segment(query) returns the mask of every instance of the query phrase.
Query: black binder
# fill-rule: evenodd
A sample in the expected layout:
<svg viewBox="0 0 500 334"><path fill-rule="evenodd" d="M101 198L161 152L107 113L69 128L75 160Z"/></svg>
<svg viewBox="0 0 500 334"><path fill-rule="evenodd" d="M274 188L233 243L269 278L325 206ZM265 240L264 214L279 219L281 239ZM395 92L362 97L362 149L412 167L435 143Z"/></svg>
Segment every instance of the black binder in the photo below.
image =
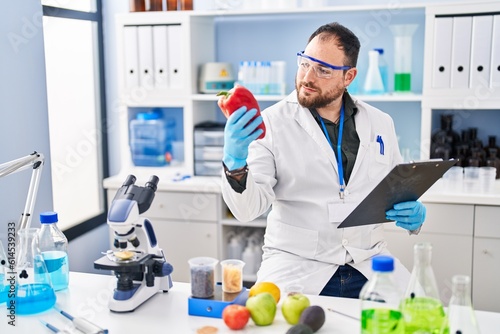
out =
<svg viewBox="0 0 500 334"><path fill-rule="evenodd" d="M337 228L342 228L366 225L389 222L386 218L385 212L393 207L394 204L407 201L415 201L422 195L450 168L455 165L458 159L451 159L446 161L438 160L432 160L416 162L403 163L394 167L388 174L365 198L344 220Z"/></svg>

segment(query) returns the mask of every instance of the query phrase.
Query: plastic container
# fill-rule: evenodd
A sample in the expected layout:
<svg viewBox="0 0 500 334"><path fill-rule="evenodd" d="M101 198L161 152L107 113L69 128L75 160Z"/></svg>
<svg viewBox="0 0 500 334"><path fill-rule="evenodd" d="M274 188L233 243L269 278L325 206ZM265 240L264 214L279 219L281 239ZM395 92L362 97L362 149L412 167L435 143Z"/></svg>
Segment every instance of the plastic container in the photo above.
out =
<svg viewBox="0 0 500 334"><path fill-rule="evenodd" d="M389 92L388 75L388 64L385 58L384 53L384 49L382 48L375 48L374 50L378 52L379 54L378 65L384 88L385 93Z"/></svg>
<svg viewBox="0 0 500 334"><path fill-rule="evenodd" d="M367 94L382 94L385 92L383 83L381 75L379 68L379 55L378 51L372 50L368 52L369 60L369 65L364 85L364 92Z"/></svg>
<svg viewBox="0 0 500 334"><path fill-rule="evenodd" d="M210 298L214 296L215 288L215 267L219 261L217 259L209 257L197 257L188 260L190 268L191 276L191 291L192 297L197 298Z"/></svg>
<svg viewBox="0 0 500 334"><path fill-rule="evenodd" d="M389 27L394 37L394 92L410 92L411 90L412 55L412 45L413 35L418 28L418 24L404 24L400 25L390 25Z"/></svg>
<svg viewBox="0 0 500 334"><path fill-rule="evenodd" d="M59 228L57 224L58 220L58 216L56 212L45 212L40 214L40 220L41 226L38 237L39 241L39 248L46 265L54 290L57 291L65 289L68 287L69 277L68 244L68 240Z"/></svg>
<svg viewBox="0 0 500 334"><path fill-rule="evenodd" d="M228 259L221 262L222 272L222 291L229 293L236 293L241 291L243 287L243 277L242 272L245 262L237 259Z"/></svg>
<svg viewBox="0 0 500 334"><path fill-rule="evenodd" d="M361 319L361 333L366 334L379 333L404 334L404 326L402 314L399 307L402 298L402 294L399 290L393 276L394 266L394 259L389 256L375 256L372 260L372 269L374 272L373 276L363 287L360 294L362 308Z"/></svg>
<svg viewBox="0 0 500 334"><path fill-rule="evenodd" d="M169 164L172 158L172 142L175 136L174 135L175 122L172 120L164 120L160 111L154 111L150 112L142 112L137 114L135 119L130 122L130 145L133 163L137 166L163 166Z"/></svg>

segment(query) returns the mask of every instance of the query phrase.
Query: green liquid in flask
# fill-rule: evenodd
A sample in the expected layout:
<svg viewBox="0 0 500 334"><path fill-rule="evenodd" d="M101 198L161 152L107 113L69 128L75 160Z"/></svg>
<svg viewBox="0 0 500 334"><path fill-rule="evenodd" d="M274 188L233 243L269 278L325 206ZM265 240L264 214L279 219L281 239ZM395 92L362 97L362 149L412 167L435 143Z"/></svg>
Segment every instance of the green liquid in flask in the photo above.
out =
<svg viewBox="0 0 500 334"><path fill-rule="evenodd" d="M395 76L395 91L398 92L410 92L411 90L411 74L409 73L396 73Z"/></svg>
<svg viewBox="0 0 500 334"><path fill-rule="evenodd" d="M409 298L403 301L402 310L405 322L405 334L439 334L442 324L445 319L445 313L441 302L433 298L418 297L414 298Z"/></svg>
<svg viewBox="0 0 500 334"><path fill-rule="evenodd" d="M395 310L387 309L367 309L362 311L361 325L362 327L362 334L404 334L404 325L401 312Z"/></svg>

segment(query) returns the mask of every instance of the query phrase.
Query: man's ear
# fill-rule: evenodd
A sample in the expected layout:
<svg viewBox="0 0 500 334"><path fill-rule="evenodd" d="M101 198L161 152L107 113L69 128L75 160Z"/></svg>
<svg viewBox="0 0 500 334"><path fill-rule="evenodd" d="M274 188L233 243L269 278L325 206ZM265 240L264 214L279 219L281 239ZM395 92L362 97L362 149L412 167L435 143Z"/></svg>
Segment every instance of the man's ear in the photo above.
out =
<svg viewBox="0 0 500 334"><path fill-rule="evenodd" d="M350 85L357 75L357 69L358 68L354 67L346 71L345 75L344 76L344 85L346 88Z"/></svg>

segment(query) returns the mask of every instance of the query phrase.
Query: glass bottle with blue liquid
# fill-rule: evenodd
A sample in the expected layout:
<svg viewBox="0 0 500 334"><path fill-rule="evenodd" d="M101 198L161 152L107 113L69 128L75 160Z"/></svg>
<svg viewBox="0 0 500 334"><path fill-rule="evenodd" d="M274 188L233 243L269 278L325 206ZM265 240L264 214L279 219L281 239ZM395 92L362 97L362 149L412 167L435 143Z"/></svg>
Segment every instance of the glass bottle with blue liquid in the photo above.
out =
<svg viewBox="0 0 500 334"><path fill-rule="evenodd" d="M39 248L38 235L39 229L32 228L18 230L19 240L19 244L16 250L15 289L15 295L8 294L7 299L7 311L19 315L27 315L36 314L47 310L53 307L56 301L56 296L43 258Z"/></svg>
<svg viewBox="0 0 500 334"><path fill-rule="evenodd" d="M41 228L39 234L39 247L49 274L54 290L57 291L65 289L68 287L69 279L69 267L67 251L68 247L68 242L66 237L58 227L58 216L56 212L45 212L40 214L40 218Z"/></svg>

